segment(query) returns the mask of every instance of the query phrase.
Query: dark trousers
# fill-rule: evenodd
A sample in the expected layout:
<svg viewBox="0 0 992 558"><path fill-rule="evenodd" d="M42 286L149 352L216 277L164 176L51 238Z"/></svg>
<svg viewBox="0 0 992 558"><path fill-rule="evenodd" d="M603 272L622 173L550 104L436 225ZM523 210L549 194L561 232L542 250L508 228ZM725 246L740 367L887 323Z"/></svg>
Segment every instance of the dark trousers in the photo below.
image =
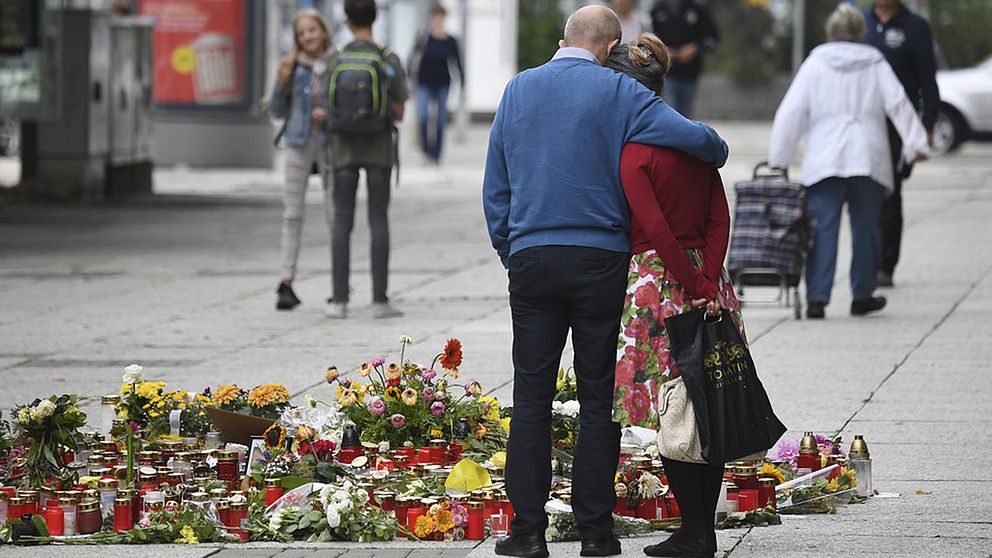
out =
<svg viewBox="0 0 992 558"><path fill-rule="evenodd" d="M901 191L904 178L908 178L911 164L907 162L900 166L901 154L903 145L900 137L891 122L887 122L891 161L893 170L893 190L887 198L883 201L879 218L881 245L881 254L879 270L888 274L893 274L900 256L901 240L903 229L903 216Z"/></svg>
<svg viewBox="0 0 992 558"><path fill-rule="evenodd" d="M662 457L666 475L679 507L682 517L682 524L677 534L672 536L684 547L697 548L700 554L711 555L717 551L716 537L714 527L715 511L720 493L724 464L701 464L681 462Z"/></svg>
<svg viewBox="0 0 992 558"><path fill-rule="evenodd" d="M350 240L355 218L357 190L359 179L359 167L350 166L335 170L333 191L334 215L332 230L332 264L333 302L349 302L350 252ZM371 233L371 266L373 302L386 302L389 252L389 232L387 215L390 196L390 182L391 168L371 166L365 168L368 188L368 221Z"/></svg>
<svg viewBox="0 0 992 558"><path fill-rule="evenodd" d="M615 505L614 477L619 457L619 425L611 420L615 362L620 319L624 302L629 254L575 246L542 246L522 250L509 258L509 291L513 324L514 410L507 450L506 480L508 494L516 513L511 526L514 534L543 533L548 523L544 509L551 485L551 404L556 391L556 378L567 333L571 330L580 407L579 432L574 456L572 505L579 531L584 538L600 538L612 532L612 510Z"/></svg>

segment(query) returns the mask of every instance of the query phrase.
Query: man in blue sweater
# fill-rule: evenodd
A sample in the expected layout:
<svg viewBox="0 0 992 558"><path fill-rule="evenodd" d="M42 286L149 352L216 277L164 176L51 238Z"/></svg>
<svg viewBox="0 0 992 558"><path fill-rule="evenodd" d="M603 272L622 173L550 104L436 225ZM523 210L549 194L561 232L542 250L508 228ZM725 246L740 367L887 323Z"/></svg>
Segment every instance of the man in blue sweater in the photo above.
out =
<svg viewBox="0 0 992 558"><path fill-rule="evenodd" d="M571 328L580 405L580 431L574 457L572 503L585 557L619 554L621 545L612 533L613 481L619 454L619 426L611 420L615 357L629 258L629 212L619 177L620 154L625 142L637 142L676 148L720 167L727 158L727 144L709 127L685 119L637 81L601 66L622 35L617 15L604 6L587 6L570 15L561 48L549 63L520 73L506 87L491 132L483 190L484 208L492 243L508 272L513 329L514 413L509 437L506 476L508 493L515 512L511 536L497 542L496 554L529 557L547 556L545 506L551 482L550 459L551 404L565 339Z"/></svg>

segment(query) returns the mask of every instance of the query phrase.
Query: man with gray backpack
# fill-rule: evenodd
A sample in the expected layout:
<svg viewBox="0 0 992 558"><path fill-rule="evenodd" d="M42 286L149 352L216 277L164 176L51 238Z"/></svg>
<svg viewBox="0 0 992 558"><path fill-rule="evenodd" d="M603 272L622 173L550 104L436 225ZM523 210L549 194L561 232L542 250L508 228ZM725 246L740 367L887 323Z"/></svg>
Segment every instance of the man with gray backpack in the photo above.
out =
<svg viewBox="0 0 992 558"><path fill-rule="evenodd" d="M391 170L396 161L396 122L401 121L404 113L404 102L409 96L405 73L398 57L388 49L373 42L372 25L377 15L375 0L345 0L344 7L348 26L355 39L332 56L329 66L330 82L328 97L329 125L334 156L334 217L332 231L332 261L333 295L326 308L327 317L346 318L349 298L350 254L350 238L354 223L359 171L365 169L368 189L369 221L371 232L371 264L373 303L373 318L388 318L403 315L388 301L387 292L389 248L388 212Z"/></svg>

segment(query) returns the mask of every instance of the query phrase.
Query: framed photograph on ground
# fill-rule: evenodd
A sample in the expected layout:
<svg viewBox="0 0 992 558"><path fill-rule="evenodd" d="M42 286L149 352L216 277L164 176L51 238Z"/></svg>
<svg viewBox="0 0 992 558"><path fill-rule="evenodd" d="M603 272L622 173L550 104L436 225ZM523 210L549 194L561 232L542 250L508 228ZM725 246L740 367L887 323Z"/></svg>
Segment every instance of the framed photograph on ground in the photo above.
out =
<svg viewBox="0 0 992 558"><path fill-rule="evenodd" d="M250 445L247 463L247 470L249 473L252 469L252 465L256 462L262 460L265 449L265 443L262 436L252 436Z"/></svg>

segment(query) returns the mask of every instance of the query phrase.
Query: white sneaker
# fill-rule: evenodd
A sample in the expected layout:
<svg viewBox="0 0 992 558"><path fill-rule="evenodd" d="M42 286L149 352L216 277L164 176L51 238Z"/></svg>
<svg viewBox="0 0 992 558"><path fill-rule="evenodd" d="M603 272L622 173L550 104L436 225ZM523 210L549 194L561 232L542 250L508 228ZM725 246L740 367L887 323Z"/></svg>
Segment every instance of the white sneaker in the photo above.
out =
<svg viewBox="0 0 992 558"><path fill-rule="evenodd" d="M385 319L403 316L403 313L388 302L382 302L378 303L373 303L372 307L373 319Z"/></svg>
<svg viewBox="0 0 992 558"><path fill-rule="evenodd" d="M346 303L344 303L329 301L325 309L325 314L328 318L335 319L343 319L347 317Z"/></svg>

